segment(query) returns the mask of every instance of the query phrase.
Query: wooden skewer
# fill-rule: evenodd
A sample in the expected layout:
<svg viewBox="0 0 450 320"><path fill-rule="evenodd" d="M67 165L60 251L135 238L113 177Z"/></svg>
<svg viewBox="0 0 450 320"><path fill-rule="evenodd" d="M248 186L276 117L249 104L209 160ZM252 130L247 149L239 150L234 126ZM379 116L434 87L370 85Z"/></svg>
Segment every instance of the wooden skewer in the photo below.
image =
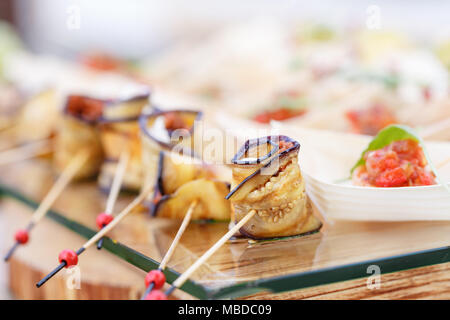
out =
<svg viewBox="0 0 450 320"><path fill-rule="evenodd" d="M127 215L146 198L148 194L153 188L153 186L149 185L130 203L106 226L103 228L92 237L79 249L73 254L79 255L87 249L93 244L103 237L111 230ZM51 278L64 267L67 265L67 261L62 261L57 267L35 285L39 288Z"/></svg>
<svg viewBox="0 0 450 320"><path fill-rule="evenodd" d="M149 192L153 189L153 186L149 186L141 192L133 201L116 216L112 222L102 229L82 246L86 249L96 242L112 229L127 215L137 206L143 201L144 201Z"/></svg>
<svg viewBox="0 0 450 320"><path fill-rule="evenodd" d="M59 196L72 179L76 173L78 171L88 158L89 154L86 149L78 153L75 157L63 171L57 180L31 217L30 222L25 231L30 232L33 227L42 219ZM5 262L10 258L14 251L18 246L19 242L16 241L16 243L13 247L8 253L5 258Z"/></svg>
<svg viewBox="0 0 450 320"><path fill-rule="evenodd" d="M191 219L194 210L199 200L196 200L191 203L185 216L183 219L182 223L179 228L175 237L173 240L171 245L165 255L158 268L158 270L162 272L171 258L178 244L180 239L187 227ZM147 288L142 297L141 300L145 299L145 297L153 290L154 285L153 281Z"/></svg>
<svg viewBox="0 0 450 320"><path fill-rule="evenodd" d="M127 151L123 151L120 156L118 164L109 195L107 200L105 212L108 214L112 214L114 206L116 202L121 186L130 156L130 153Z"/></svg>
<svg viewBox="0 0 450 320"><path fill-rule="evenodd" d="M53 186L31 218L31 222L35 224L41 220L45 215L57 198L62 192L82 166L89 157L89 152L86 150L81 150L63 171Z"/></svg>
<svg viewBox="0 0 450 320"><path fill-rule="evenodd" d="M256 212L255 210L251 210L233 227L218 241L207 251L193 264L179 277L175 280L170 288L165 292L166 296L169 296L176 288L180 288L197 269L205 262L228 240L245 224L254 216Z"/></svg>
<svg viewBox="0 0 450 320"><path fill-rule="evenodd" d="M196 201L193 201L189 207L187 212L174 239L173 240L171 245L165 255L159 266L159 270L164 270L167 264L171 258L178 244L180 239L187 227L191 219L194 210L198 203L197 199Z"/></svg>
<svg viewBox="0 0 450 320"><path fill-rule="evenodd" d="M115 174L109 195L107 201L105 210L105 214L112 215L115 204L122 184L123 178L125 174L128 162L131 154L127 151L122 151L119 160L115 173ZM97 249L101 249L103 244L103 237L97 244Z"/></svg>
<svg viewBox="0 0 450 320"><path fill-rule="evenodd" d="M0 153L0 165L4 165L32 158L41 155L45 154L51 151L51 146L49 142L49 138L44 140L40 140L7 150Z"/></svg>

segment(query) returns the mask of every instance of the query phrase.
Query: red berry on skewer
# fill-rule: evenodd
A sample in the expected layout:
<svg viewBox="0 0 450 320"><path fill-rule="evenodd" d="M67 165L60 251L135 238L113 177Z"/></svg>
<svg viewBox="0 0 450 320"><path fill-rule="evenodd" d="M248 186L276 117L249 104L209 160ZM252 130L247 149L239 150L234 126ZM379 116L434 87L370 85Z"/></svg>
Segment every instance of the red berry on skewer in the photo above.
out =
<svg viewBox="0 0 450 320"><path fill-rule="evenodd" d="M60 252L58 259L59 257L59 262L61 263L65 262L67 264L63 267L67 268L71 266L76 265L78 262L78 256L76 252L72 250L68 249L66 249Z"/></svg>
<svg viewBox="0 0 450 320"><path fill-rule="evenodd" d="M100 230L110 223L114 219L112 215L105 213L101 213L97 216L96 221L97 225ZM103 243L103 238L99 240L99 241L97 244L97 249L101 250Z"/></svg>
<svg viewBox="0 0 450 320"><path fill-rule="evenodd" d="M152 282L154 284L154 288L157 289L158 289L162 288L166 280L165 276L163 272L159 270L152 270L146 275L145 280L145 284L147 288Z"/></svg>
<svg viewBox="0 0 450 320"><path fill-rule="evenodd" d="M155 291L151 291L145 298L145 300L167 300L167 296L162 291L158 290L153 290Z"/></svg>
<svg viewBox="0 0 450 320"><path fill-rule="evenodd" d="M110 215L106 213L101 213L97 216L96 221L96 223L99 229L101 229L107 225L114 219L113 216Z"/></svg>
<svg viewBox="0 0 450 320"><path fill-rule="evenodd" d="M28 242L29 238L28 231L27 231L23 229L19 229L15 234L15 239L18 243L22 244L26 244Z"/></svg>

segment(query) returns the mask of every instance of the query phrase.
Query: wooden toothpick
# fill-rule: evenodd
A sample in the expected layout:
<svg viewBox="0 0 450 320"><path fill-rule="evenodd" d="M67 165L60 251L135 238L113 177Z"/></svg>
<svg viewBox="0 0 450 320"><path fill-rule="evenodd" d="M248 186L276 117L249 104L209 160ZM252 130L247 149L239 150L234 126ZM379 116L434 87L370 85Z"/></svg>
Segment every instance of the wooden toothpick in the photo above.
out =
<svg viewBox="0 0 450 320"><path fill-rule="evenodd" d="M75 252L72 254L78 256L104 236L111 230L137 206L144 200L148 194L153 188L153 186L149 185L129 204L111 221L108 225L103 228L92 237L81 247ZM46 276L35 285L39 288L44 284L58 272L63 268L69 265L73 265L77 263L78 259L76 259L76 262L70 264L66 261L61 261L59 265Z"/></svg>
<svg viewBox="0 0 450 320"><path fill-rule="evenodd" d="M170 260L179 242L179 241L187 227L191 219L194 210L197 205L198 201L197 199L191 203L185 216L177 232L177 233L164 257L159 265L158 270L162 272L165 268L167 264ZM153 289L154 283L151 283L147 288L142 297L141 300L144 300L145 298L150 292Z"/></svg>
<svg viewBox="0 0 450 320"><path fill-rule="evenodd" d="M171 258L178 244L180 239L187 227L191 219L194 210L197 205L198 201L199 200L196 200L191 203L185 216L172 243L165 255L159 266L159 270L164 270L167 264Z"/></svg>
<svg viewBox="0 0 450 320"><path fill-rule="evenodd" d="M128 163L131 154L127 151L123 151L120 155L119 161L117 166L110 191L108 197L105 210L105 214L112 215L115 204L117 200L118 195L120 191L121 187ZM101 249L103 244L103 237L97 244L97 249Z"/></svg>
<svg viewBox="0 0 450 320"><path fill-rule="evenodd" d="M171 287L166 291L166 295L168 296L172 293L175 288L181 287L198 268L205 262L228 240L245 224L253 217L256 212L255 210L251 210L220 239L193 264L178 278L174 281Z"/></svg>
<svg viewBox="0 0 450 320"><path fill-rule="evenodd" d="M153 186L149 186L141 192L134 200L115 217L114 220L102 229L95 235L85 243L82 247L86 249L96 242L112 229L127 215L137 206L144 200L148 194L153 188Z"/></svg>
<svg viewBox="0 0 450 320"><path fill-rule="evenodd" d="M27 144L0 152L0 165L5 165L19 161L21 161L36 157L50 152L52 150L49 139L40 140L33 142L27 143Z"/></svg>
<svg viewBox="0 0 450 320"><path fill-rule="evenodd" d="M74 176L89 157L89 153L86 149L78 153L63 171L55 183L42 201L39 206L33 214L27 227L26 230L27 233L44 217L50 208L65 188L70 182ZM9 260L14 251L18 246L19 243L16 240L16 243L11 250L10 250L5 258L5 261Z"/></svg>
<svg viewBox="0 0 450 320"><path fill-rule="evenodd" d="M32 216L31 221L35 224L41 220L45 215L57 198L62 192L82 166L89 157L89 153L86 149L78 153L75 157L63 171L49 192L43 200L38 208Z"/></svg>
<svg viewBox="0 0 450 320"><path fill-rule="evenodd" d="M126 170L130 156L130 153L127 151L122 151L121 156L120 154L119 160L111 188L107 201L106 206L105 212L108 214L112 214L122 183Z"/></svg>

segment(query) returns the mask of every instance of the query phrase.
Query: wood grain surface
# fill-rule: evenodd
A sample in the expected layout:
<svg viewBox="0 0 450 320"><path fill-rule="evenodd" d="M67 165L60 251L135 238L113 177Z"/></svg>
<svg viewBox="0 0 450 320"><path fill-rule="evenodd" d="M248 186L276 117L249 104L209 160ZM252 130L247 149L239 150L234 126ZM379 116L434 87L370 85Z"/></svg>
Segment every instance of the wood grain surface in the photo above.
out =
<svg viewBox="0 0 450 320"><path fill-rule="evenodd" d="M294 299L323 300L343 300L380 299L385 300L390 299L401 300L412 299L450 299L450 263L444 263L427 267L412 269L395 273L387 274L381 276L380 288L376 289L369 289L367 286L367 278L343 282L277 294L260 293L243 298L244 299L283 299L287 300Z"/></svg>

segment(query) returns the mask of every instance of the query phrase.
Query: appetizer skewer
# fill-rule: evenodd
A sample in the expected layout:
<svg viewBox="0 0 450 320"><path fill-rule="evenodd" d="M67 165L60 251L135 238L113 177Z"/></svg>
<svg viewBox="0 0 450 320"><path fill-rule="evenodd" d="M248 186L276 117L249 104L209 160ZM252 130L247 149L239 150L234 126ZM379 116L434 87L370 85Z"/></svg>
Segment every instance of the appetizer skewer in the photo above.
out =
<svg viewBox="0 0 450 320"><path fill-rule="evenodd" d="M72 157L74 152L82 146L87 146L93 156L77 175L78 179L96 176L101 170L100 184L109 185L115 171L114 160L119 158L121 150L120 146L125 144L129 146L130 158L128 169L129 176L141 175L139 171L136 175L132 170L131 163L136 163L132 166L140 169L140 148L138 119L142 109L148 102L149 92L125 100L117 99L108 100L76 95L69 95L64 108L63 121L58 128L55 141L54 164L56 168L62 167ZM128 176L125 176L122 185L126 182ZM140 189L140 180L136 188Z"/></svg>
<svg viewBox="0 0 450 320"><path fill-rule="evenodd" d="M63 250L59 255L60 264L46 276L35 285L39 288L40 287L61 270L62 268L76 265L78 262L78 256L82 253L92 245L98 241L103 237L110 231L124 218L136 207L145 199L148 194L152 189L152 187L147 187L130 203L108 224L99 231L92 237L80 248L76 252L72 250L68 249Z"/></svg>
<svg viewBox="0 0 450 320"><path fill-rule="evenodd" d="M147 289L141 299L142 300L146 299L150 292L154 289L158 290L164 285L165 281L165 277L163 273L166 266L173 254L178 244L180 239L187 227L191 219L194 210L198 202L197 200L194 200L189 207L187 212L182 222L172 243L161 262L157 270L151 270L147 275L145 279Z"/></svg>
<svg viewBox="0 0 450 320"><path fill-rule="evenodd" d="M322 224L313 214L311 205L305 193L304 186L298 163L298 153L300 146L298 142L286 136L269 136L263 138L246 141L243 146L232 159L233 166L233 190L225 197L232 201L235 211L235 224L230 230L179 277L165 293L155 290L148 295L146 299L159 300L165 300L176 288L180 288L190 276L228 240L238 232L248 237L259 239L264 238L290 236L309 233L319 230ZM277 207L269 212L270 208L266 205L272 205L276 203Z"/></svg>
<svg viewBox="0 0 450 320"><path fill-rule="evenodd" d="M154 290L148 294L146 300L166 300L169 295L177 288L180 288L198 268L212 256L227 241L237 232L256 214L256 210L251 210L220 239L193 264L179 277L173 282L171 287L164 293L158 290Z"/></svg>
<svg viewBox="0 0 450 320"><path fill-rule="evenodd" d="M121 147L126 145L129 153L129 158L126 170L126 174L123 178L121 188L126 190L138 192L142 188L143 176L142 152L140 130L138 120L144 108L148 108L149 98L149 94L145 93L128 99L111 102L104 108L103 116L98 122L98 129L101 143L103 148L105 159L101 166L98 181L99 185L103 189L109 188L117 167L121 151Z"/></svg>
<svg viewBox="0 0 450 320"><path fill-rule="evenodd" d="M314 216L311 203L305 192L305 182L301 174L298 162L298 153L301 145L296 141L286 136L270 136L246 141L233 159L232 191L226 196L234 205L235 220L238 221L252 209L257 210L257 215L245 226L240 230L241 234L254 239L293 236L317 231L322 225L319 219Z"/></svg>
<svg viewBox="0 0 450 320"><path fill-rule="evenodd" d="M170 153L177 153L182 154L188 158L195 158L196 154L193 149L193 145L195 125L195 121L200 120L202 116L201 112L186 110L174 110L170 111L156 111L150 114L143 113L139 119L139 123L142 139L142 159L145 164L144 169L144 181L152 183L156 180L161 157L160 152L163 151ZM179 138L183 138L180 143Z"/></svg>
<svg viewBox="0 0 450 320"><path fill-rule="evenodd" d="M6 255L4 259L7 262L15 250L19 245L27 243L29 238L29 233L32 229L46 214L58 197L73 178L84 163L86 162L90 155L86 150L81 150L63 171L57 180L34 213L29 223L25 229L19 230L17 231L15 236L16 242Z"/></svg>
<svg viewBox="0 0 450 320"><path fill-rule="evenodd" d="M6 150L7 151L0 152L0 165L4 165L19 161L28 159L43 155L48 153L52 151L49 138L44 140L40 140L33 142L31 142L21 146Z"/></svg>
<svg viewBox="0 0 450 320"><path fill-rule="evenodd" d="M66 164L80 148L88 148L91 155L89 161L85 163L74 178L76 180L93 177L97 174L103 160L103 152L97 128L95 127L96 119L101 116L105 101L88 97L73 95L67 97L63 112L62 120L58 127L55 139L53 161L54 167L58 170L66 165Z"/></svg>
<svg viewBox="0 0 450 320"><path fill-rule="evenodd" d="M125 151L122 151L113 181L108 197L106 205L105 212L101 213L97 216L96 222L99 229L103 228L113 220L112 214L121 186L125 173L130 156L129 152ZM97 244L97 249L101 250L103 242L103 237Z"/></svg>

